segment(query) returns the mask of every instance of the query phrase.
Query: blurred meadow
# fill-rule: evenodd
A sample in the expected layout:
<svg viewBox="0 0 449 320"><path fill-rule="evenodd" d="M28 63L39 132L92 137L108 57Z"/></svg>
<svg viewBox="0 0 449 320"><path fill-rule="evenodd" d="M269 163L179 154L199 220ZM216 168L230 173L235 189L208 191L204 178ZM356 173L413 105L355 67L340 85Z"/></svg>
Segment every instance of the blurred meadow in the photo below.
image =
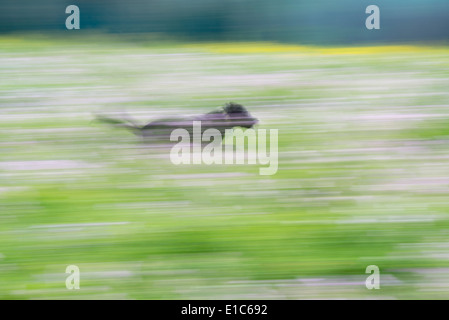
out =
<svg viewBox="0 0 449 320"><path fill-rule="evenodd" d="M118 36L53 37L36 35L1 35L0 42L0 299L449 299L449 46L409 46L321 47L257 42L195 43L151 40L127 41ZM93 121L95 113L127 113L142 124L165 115L206 113L231 100L243 104L260 121L259 129L279 129L279 170L274 176L259 176L260 165L172 165L167 149L144 144L131 133ZM66 290L66 267L73 264L81 269L81 290ZM376 264L381 271L380 290L367 290L365 267Z"/></svg>

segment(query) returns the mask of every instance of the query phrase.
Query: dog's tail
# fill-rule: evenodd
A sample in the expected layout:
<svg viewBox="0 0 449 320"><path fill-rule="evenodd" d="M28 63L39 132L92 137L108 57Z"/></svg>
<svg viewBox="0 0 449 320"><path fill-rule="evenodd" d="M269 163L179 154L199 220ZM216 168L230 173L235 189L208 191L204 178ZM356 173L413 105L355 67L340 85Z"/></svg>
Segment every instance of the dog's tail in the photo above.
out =
<svg viewBox="0 0 449 320"><path fill-rule="evenodd" d="M104 123L115 126L116 127L120 127L125 128L131 131L135 134L137 135L141 135L142 133L142 126L138 124L132 120L126 115L123 115L119 118L114 118L107 116L98 114L95 116L95 120Z"/></svg>

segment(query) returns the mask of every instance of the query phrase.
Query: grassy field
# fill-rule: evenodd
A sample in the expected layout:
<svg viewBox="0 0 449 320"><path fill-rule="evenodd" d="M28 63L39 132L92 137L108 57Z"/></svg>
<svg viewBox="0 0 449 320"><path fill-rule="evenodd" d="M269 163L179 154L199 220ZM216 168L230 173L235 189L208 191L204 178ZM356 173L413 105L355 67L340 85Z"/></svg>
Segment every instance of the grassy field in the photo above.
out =
<svg viewBox="0 0 449 320"><path fill-rule="evenodd" d="M394 46L355 48L326 48L260 43L189 43L137 41L92 36L68 39L33 36L0 37L0 298L5 299L304 299L315 298L406 299L449 298L449 47ZM143 123L164 115L205 113L229 101L243 103L260 121L259 128L279 130L279 170L274 176L259 176L259 165L172 165L166 149L148 146L128 132L93 122L94 113L127 113ZM65 268L74 263L81 271L81 290L67 290ZM367 265L379 265L381 290L367 290L365 284Z"/></svg>

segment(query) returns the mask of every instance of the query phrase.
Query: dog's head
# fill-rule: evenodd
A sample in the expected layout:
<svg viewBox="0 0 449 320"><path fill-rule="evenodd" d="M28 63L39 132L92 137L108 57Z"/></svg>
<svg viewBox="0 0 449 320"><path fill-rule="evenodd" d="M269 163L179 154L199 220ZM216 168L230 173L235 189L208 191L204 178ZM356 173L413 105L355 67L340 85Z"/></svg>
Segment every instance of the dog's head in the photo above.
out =
<svg viewBox="0 0 449 320"><path fill-rule="evenodd" d="M247 128L251 128L258 123L258 119L252 117L250 113L246 109L246 108L239 104L232 102L228 102L223 108L223 112L225 113L228 120L229 121L235 122L236 126Z"/></svg>

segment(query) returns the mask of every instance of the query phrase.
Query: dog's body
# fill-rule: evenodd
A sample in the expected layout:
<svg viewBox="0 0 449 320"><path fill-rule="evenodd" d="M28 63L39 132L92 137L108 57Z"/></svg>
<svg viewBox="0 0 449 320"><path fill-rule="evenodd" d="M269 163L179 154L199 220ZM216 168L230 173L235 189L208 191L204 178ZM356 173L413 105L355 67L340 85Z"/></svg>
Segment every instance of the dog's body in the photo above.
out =
<svg viewBox="0 0 449 320"><path fill-rule="evenodd" d="M159 119L151 122L143 126L137 124L128 118L116 119L100 116L97 117L98 120L129 129L135 134L147 139L151 138L159 140L169 140L172 131L179 128L187 130L192 135L193 127L193 123L197 121L201 122L201 134L206 130L212 128L217 129L223 137L226 129L230 129L237 127L251 128L259 121L251 115L242 105L230 102L222 108L199 116L168 118Z"/></svg>

